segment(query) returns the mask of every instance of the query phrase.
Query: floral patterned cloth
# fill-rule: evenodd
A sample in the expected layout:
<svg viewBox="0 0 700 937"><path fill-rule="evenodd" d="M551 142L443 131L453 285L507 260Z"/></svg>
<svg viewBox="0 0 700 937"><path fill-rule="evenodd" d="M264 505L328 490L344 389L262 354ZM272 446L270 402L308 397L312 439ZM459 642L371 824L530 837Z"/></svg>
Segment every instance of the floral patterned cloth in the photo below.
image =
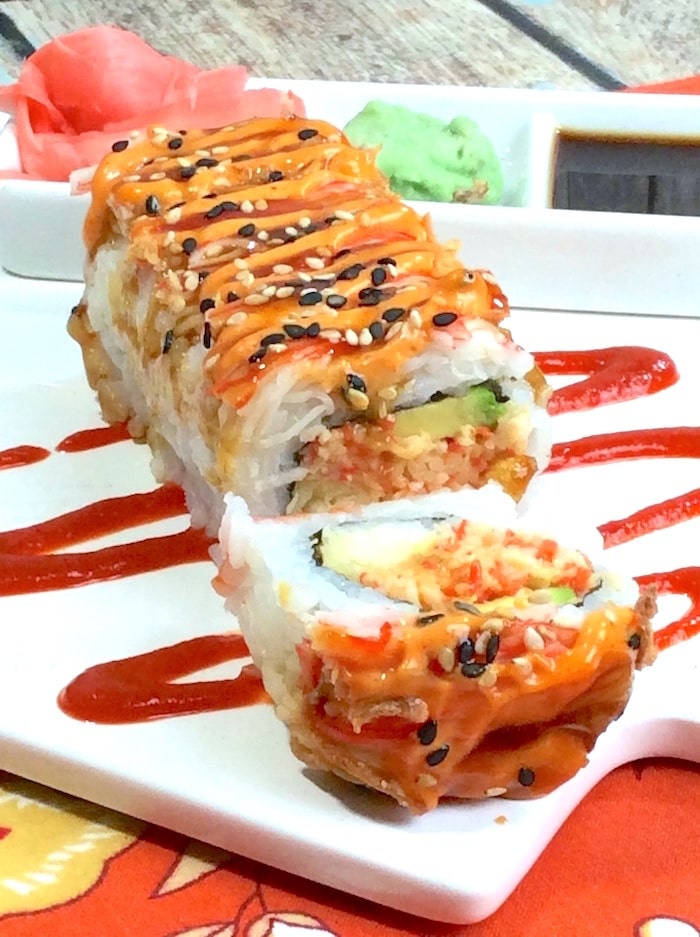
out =
<svg viewBox="0 0 700 937"><path fill-rule="evenodd" d="M512 896L487 921L468 926L448 926L408 917L297 878L8 775L0 775L0 937L118 937L310 937L315 933L322 937L425 937L553 937L697 937L700 932L700 768L686 763L656 760L624 766L603 780L580 805Z"/></svg>

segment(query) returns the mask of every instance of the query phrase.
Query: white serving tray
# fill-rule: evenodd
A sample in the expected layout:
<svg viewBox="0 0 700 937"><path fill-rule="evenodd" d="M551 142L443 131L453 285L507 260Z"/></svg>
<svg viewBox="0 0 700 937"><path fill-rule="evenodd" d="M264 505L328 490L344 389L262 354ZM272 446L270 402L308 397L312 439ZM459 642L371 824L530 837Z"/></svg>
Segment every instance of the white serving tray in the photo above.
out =
<svg viewBox="0 0 700 937"><path fill-rule="evenodd" d="M0 656L0 767L310 879L427 918L466 924L487 917L507 898L569 814L599 779L620 763L652 754L700 761L700 636L663 652L654 666L638 675L628 710L600 739L588 767L553 794L534 802L449 803L417 819L381 796L307 771L289 753L284 730L267 706L167 719L141 725L105 726L72 721L59 710L55 698L65 684L90 665L148 651L199 635L229 630L232 625L208 583L214 570L206 563L199 564L71 590L0 599L3 652ZM80 285L23 279L0 273L0 449L27 443L50 448L72 431L99 425L99 412L83 376L79 349L64 333L67 313L80 294ZM642 343L670 353L681 372L681 382L655 396L553 419L556 439L565 440L604 431L696 423L698 323L695 319L527 311L515 313L511 324L517 340L534 350L586 348ZM103 449L68 455L54 452L44 463L0 472L0 530L27 525L105 497L153 488L145 449L126 441ZM552 498L553 509L582 514L595 525L697 487L697 464L692 460L648 460L567 471L544 477L540 495ZM699 518L608 551L609 564L630 575L700 564ZM681 597L662 598L658 626L677 618L689 604ZM126 540L184 527L186 518L125 533ZM524 265L543 262L526 240L522 243ZM217 667L203 677L235 676L237 664ZM505 285L514 293L524 284L516 280Z"/></svg>
<svg viewBox="0 0 700 937"><path fill-rule="evenodd" d="M305 102L308 114L342 126L372 98L402 104L447 120L462 113L471 116L493 142L504 169L505 188L501 206L468 208L417 203L423 210L439 215L445 232L459 226L471 264L496 270L514 304L523 307L661 315L698 315L700 288L700 218L553 210L548 208L553 174L556 129L600 133L700 139L700 96L511 90L440 86L250 79L250 87L271 86L294 90ZM67 183L0 182L0 266L22 276L81 280L83 260L80 232L88 197L70 197Z"/></svg>

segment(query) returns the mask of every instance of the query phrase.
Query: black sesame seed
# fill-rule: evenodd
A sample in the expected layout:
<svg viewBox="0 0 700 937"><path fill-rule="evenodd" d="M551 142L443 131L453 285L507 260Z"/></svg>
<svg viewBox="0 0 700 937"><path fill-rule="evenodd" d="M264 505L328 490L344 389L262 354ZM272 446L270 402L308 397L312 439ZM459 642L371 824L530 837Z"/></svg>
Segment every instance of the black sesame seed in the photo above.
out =
<svg viewBox="0 0 700 937"><path fill-rule="evenodd" d="M321 330L321 326L318 322L314 322L306 328L306 337L314 338L318 336Z"/></svg>
<svg viewBox="0 0 700 937"><path fill-rule="evenodd" d="M197 172L197 168L194 166L183 166L180 171L180 179L185 180L192 178L195 174Z"/></svg>
<svg viewBox="0 0 700 937"><path fill-rule="evenodd" d="M336 260L351 253L351 248L340 249L334 256L333 259ZM333 220L335 219L330 219Z"/></svg>
<svg viewBox="0 0 700 937"><path fill-rule="evenodd" d="M254 234L256 229L254 223L248 223L238 228L238 234L243 237L250 237Z"/></svg>
<svg viewBox="0 0 700 937"><path fill-rule="evenodd" d="M434 720L428 720L417 730L417 734L420 744L424 745L428 745L432 744L437 736L438 728L438 723Z"/></svg>
<svg viewBox="0 0 700 937"><path fill-rule="evenodd" d="M497 656L500 644L500 639L499 635L494 633L490 635L487 645L485 655L486 662L489 664L493 662Z"/></svg>
<svg viewBox="0 0 700 937"><path fill-rule="evenodd" d="M147 214L152 215L158 215L160 208L160 204L158 200L155 196L151 194L146 198L145 205L145 209Z"/></svg>
<svg viewBox="0 0 700 937"><path fill-rule="evenodd" d="M392 323L403 317L406 313L406 309L399 307L392 307L383 313L382 317L387 323Z"/></svg>
<svg viewBox="0 0 700 937"><path fill-rule="evenodd" d="M211 271L205 270L201 270L203 271L199 271L198 275L199 279L200 282L204 281L209 275Z"/></svg>
<svg viewBox="0 0 700 937"><path fill-rule="evenodd" d="M371 275L371 280L374 286L377 287L381 286L387 279L387 274L385 270L381 267L377 267L372 270Z"/></svg>
<svg viewBox="0 0 700 937"><path fill-rule="evenodd" d="M449 752L449 745L444 745L439 748L434 750L427 755L425 760L429 766L434 767L438 765L445 760Z"/></svg>
<svg viewBox="0 0 700 937"><path fill-rule="evenodd" d="M352 373L348 373L346 378L348 387L359 391L366 394L367 388L364 379L359 375Z"/></svg>
<svg viewBox="0 0 700 937"><path fill-rule="evenodd" d="M293 323L289 323L282 326L287 336L292 339L299 339L306 336L306 327Z"/></svg>
<svg viewBox="0 0 700 937"><path fill-rule="evenodd" d="M229 200L225 200L225 201L221 203L221 208L225 211L238 211L240 207L238 203Z"/></svg>
<svg viewBox="0 0 700 937"><path fill-rule="evenodd" d="M464 664L472 660L475 652L474 643L469 637L458 644L458 659L460 664Z"/></svg>
<svg viewBox="0 0 700 937"><path fill-rule="evenodd" d="M396 260L391 257L384 257L377 260L377 264L382 265L396 265Z"/></svg>
<svg viewBox="0 0 700 937"><path fill-rule="evenodd" d="M356 279L364 268L364 264L357 263L340 272L337 276L337 280L349 280Z"/></svg>
<svg viewBox="0 0 700 937"><path fill-rule="evenodd" d="M486 665L475 661L469 661L462 665L461 671L464 676L470 678L476 678L482 675L486 669Z"/></svg>
<svg viewBox="0 0 700 937"><path fill-rule="evenodd" d="M522 786L527 787L531 786L535 780L535 772L530 768L524 767L520 769L518 776L518 781Z"/></svg>
<svg viewBox="0 0 700 937"><path fill-rule="evenodd" d="M183 144L183 140L179 137L175 137L168 141L167 145L169 149L174 150L180 149Z"/></svg>
<svg viewBox="0 0 700 937"><path fill-rule="evenodd" d="M236 293L232 291L230 291L227 295L227 303L231 303L235 302L239 300L239 294Z"/></svg>
<svg viewBox="0 0 700 937"><path fill-rule="evenodd" d="M165 333L162 349L162 353L167 354L171 347L173 343L174 337L174 331L171 329Z"/></svg>
<svg viewBox="0 0 700 937"><path fill-rule="evenodd" d="M458 316L455 312L442 312L433 316L432 321L436 327L443 327L448 326L457 320Z"/></svg>
<svg viewBox="0 0 700 937"><path fill-rule="evenodd" d="M203 195L202 198L205 199L212 199L218 197L218 193L208 193L210 194Z"/></svg>
<svg viewBox="0 0 700 937"><path fill-rule="evenodd" d="M205 213L205 218L209 220L216 218L224 212L224 208L222 204L217 204L211 209Z"/></svg>
<svg viewBox="0 0 700 937"><path fill-rule="evenodd" d="M197 160L195 164L197 167L208 168L213 167L218 165L218 160L212 158L204 157Z"/></svg>
<svg viewBox="0 0 700 937"><path fill-rule="evenodd" d="M111 148L113 152L121 152L125 150L129 145L129 140L118 140L112 144Z"/></svg>
<svg viewBox="0 0 700 937"><path fill-rule="evenodd" d="M285 335L282 333L273 333L266 336L260 341L260 345L263 347L273 344L278 344L283 343L285 339Z"/></svg>
<svg viewBox="0 0 700 937"><path fill-rule="evenodd" d="M373 339L377 340L382 337L384 333L384 329L382 323L378 321L374 321L368 326L368 330Z"/></svg>
<svg viewBox="0 0 700 937"><path fill-rule="evenodd" d="M256 363L263 359L267 352L267 347L261 347L248 357L248 361L251 363Z"/></svg>
<svg viewBox="0 0 700 937"><path fill-rule="evenodd" d="M183 207L186 203L185 201L180 201L169 206L170 210L177 208Z"/></svg>
<svg viewBox="0 0 700 937"><path fill-rule="evenodd" d="M299 131L298 136L300 140L305 140L310 139L318 135L318 130L311 128L306 128Z"/></svg>
<svg viewBox="0 0 700 937"><path fill-rule="evenodd" d="M363 306L376 305L384 299L386 298L384 291L373 287L368 287L360 290L358 294L359 305Z"/></svg>
<svg viewBox="0 0 700 937"><path fill-rule="evenodd" d="M470 603L460 600L456 600L453 604L457 610L466 612L470 614L480 615L481 613L478 607Z"/></svg>
<svg viewBox="0 0 700 937"><path fill-rule="evenodd" d="M210 349L212 342L211 323L207 321L204 323L203 336L203 344L206 349Z"/></svg>
<svg viewBox="0 0 700 937"><path fill-rule="evenodd" d="M345 305L347 301L347 298L339 294L330 294L326 299L326 303L329 307L334 309L338 309Z"/></svg>
<svg viewBox="0 0 700 937"><path fill-rule="evenodd" d="M197 245L196 239L193 237L188 237L183 240L182 245L183 252L188 255L189 255L196 249Z"/></svg>
<svg viewBox="0 0 700 937"><path fill-rule="evenodd" d="M284 178L284 174L278 170L272 170L268 175L268 182L276 182L281 180Z"/></svg>
<svg viewBox="0 0 700 937"><path fill-rule="evenodd" d="M423 627L433 623L443 618L445 616L441 613L435 613L433 614L428 614L419 616L416 620L416 624L420 627Z"/></svg>
<svg viewBox="0 0 700 937"><path fill-rule="evenodd" d="M215 308L216 304L213 298L204 298L200 303L200 312L205 313L209 310Z"/></svg>
<svg viewBox="0 0 700 937"><path fill-rule="evenodd" d="M641 645L641 637L639 633L635 633L630 636L627 643L629 647L633 650L638 650Z"/></svg>
<svg viewBox="0 0 700 937"><path fill-rule="evenodd" d="M437 391L430 395L430 402L439 402L444 399L445 399L449 396L441 391Z"/></svg>
<svg viewBox="0 0 700 937"><path fill-rule="evenodd" d="M302 295L300 295L298 301L300 306L315 305L322 302L323 298L322 294L316 290L311 289Z"/></svg>

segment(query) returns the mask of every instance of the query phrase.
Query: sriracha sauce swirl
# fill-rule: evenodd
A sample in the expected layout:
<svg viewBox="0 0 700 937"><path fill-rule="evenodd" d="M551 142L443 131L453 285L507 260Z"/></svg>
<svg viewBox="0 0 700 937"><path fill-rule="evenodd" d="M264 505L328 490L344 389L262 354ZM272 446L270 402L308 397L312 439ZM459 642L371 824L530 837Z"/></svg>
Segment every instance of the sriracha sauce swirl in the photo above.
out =
<svg viewBox="0 0 700 937"><path fill-rule="evenodd" d="M81 553L54 552L113 532L187 513L183 492L175 485L165 485L150 492L106 499L32 526L0 534L0 595L21 594L88 584L208 559L211 540L200 530L192 530ZM234 679L177 683L173 681L220 663L241 659L249 654L241 634L220 634L195 638L125 659L103 663L87 669L64 688L58 699L61 709L73 718L100 723L132 723L170 716L246 706L268 701L257 668L247 664ZM536 352L537 365L547 374L586 375L582 380L554 391L548 410L553 414L592 408L659 392L679 380L674 362L661 351L634 346L577 351ZM670 427L596 435L554 445L548 471L640 458L700 457L700 427ZM600 525L606 549L700 515L700 488ZM660 650L700 633L700 566L636 576L640 587L655 586L659 593L687 595L692 605L686 614L654 635ZM56 452L75 453L129 439L125 423L75 432L57 444ZM0 451L0 469L29 465L51 455L48 449L28 445Z"/></svg>

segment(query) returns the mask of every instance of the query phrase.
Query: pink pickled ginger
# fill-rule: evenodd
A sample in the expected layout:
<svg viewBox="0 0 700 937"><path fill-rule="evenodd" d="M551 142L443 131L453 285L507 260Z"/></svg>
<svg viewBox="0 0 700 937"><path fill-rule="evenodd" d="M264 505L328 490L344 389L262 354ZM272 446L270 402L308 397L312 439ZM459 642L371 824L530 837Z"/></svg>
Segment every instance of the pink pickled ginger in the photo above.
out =
<svg viewBox="0 0 700 937"><path fill-rule="evenodd" d="M0 110L13 112L23 175L46 180L66 181L74 170L96 164L110 150L112 143L129 132L157 125L180 129L217 127L255 116L305 115L302 100L291 94L272 89L246 90L247 70L242 66L229 66L207 70L156 51L137 35L113 26L94 26L61 36L40 48L24 62L17 83L0 88Z"/></svg>

